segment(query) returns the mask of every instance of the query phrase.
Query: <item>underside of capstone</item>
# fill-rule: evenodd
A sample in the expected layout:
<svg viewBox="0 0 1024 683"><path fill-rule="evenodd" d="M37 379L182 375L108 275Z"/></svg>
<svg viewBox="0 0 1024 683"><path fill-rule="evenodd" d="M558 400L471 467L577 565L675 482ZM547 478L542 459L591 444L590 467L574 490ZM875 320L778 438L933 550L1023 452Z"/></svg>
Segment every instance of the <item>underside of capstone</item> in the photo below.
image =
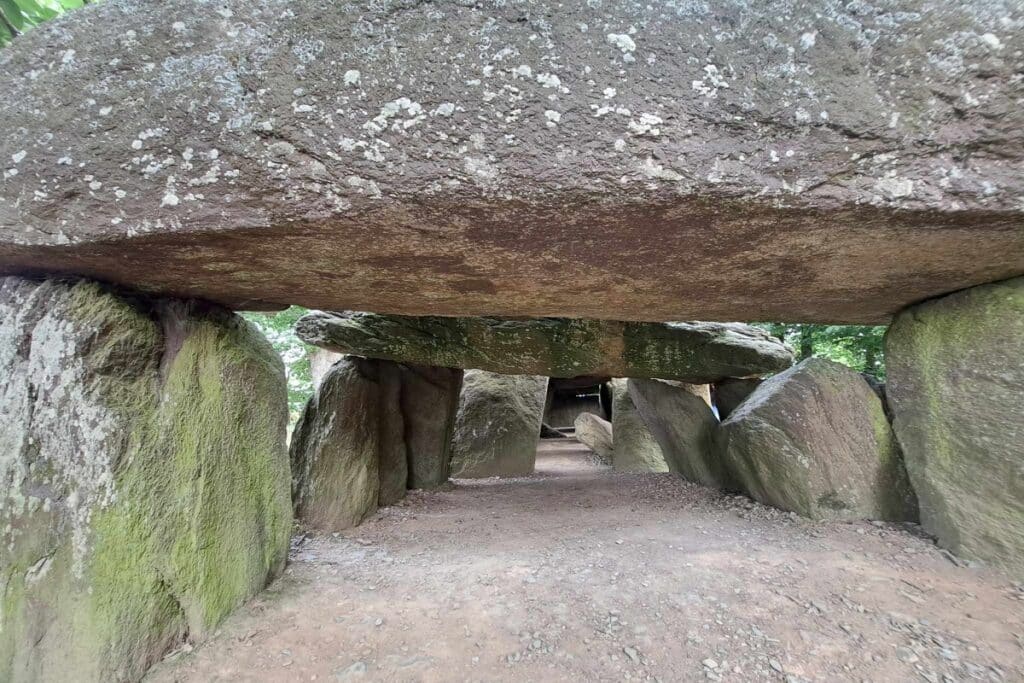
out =
<svg viewBox="0 0 1024 683"><path fill-rule="evenodd" d="M544 2L331 3L287 0L167 1L107 0L33 30L0 53L4 85L0 119L0 273L74 273L158 293L204 298L243 308L298 304L321 309L445 315L562 316L630 320L776 320L877 323L917 300L1024 272L1021 192L1024 187L1024 82L1024 10L1016 3L937 0L913 12L893 2L859 10L829 1L758 3L582 3L553 12Z"/></svg>

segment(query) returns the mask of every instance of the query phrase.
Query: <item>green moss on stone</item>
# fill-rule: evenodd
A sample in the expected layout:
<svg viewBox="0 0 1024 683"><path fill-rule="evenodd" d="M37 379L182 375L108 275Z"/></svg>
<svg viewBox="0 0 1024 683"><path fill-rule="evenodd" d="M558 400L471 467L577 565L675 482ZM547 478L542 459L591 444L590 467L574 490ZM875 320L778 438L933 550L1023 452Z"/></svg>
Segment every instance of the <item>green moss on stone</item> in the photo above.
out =
<svg viewBox="0 0 1024 683"><path fill-rule="evenodd" d="M58 288L48 306L78 334L78 345L69 351L84 362L84 385L78 388L120 427L85 453L114 474L112 498L87 510L83 564L76 561L74 543L62 526L35 513L16 516L15 521L46 539L52 558L45 576L32 584L24 575L43 550L19 542L21 561L0 561L3 607L0 624L7 633L0 648L0 680L135 680L173 644L184 637L199 641L231 611L284 568L291 524L288 465L284 442L287 413L283 365L266 341L243 320L225 311L173 302L130 301L89 282ZM41 609L47 624L40 627L31 611ZM52 510L61 510L60 496L52 502Z"/></svg>

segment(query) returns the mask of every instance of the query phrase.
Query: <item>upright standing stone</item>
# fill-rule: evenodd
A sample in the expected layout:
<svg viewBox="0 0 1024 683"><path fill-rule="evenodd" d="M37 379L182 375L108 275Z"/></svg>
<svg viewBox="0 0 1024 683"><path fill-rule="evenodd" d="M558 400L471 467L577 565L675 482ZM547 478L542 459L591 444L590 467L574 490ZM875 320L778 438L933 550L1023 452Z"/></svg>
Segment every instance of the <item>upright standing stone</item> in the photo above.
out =
<svg viewBox="0 0 1024 683"><path fill-rule="evenodd" d="M407 452L409 478L407 487L417 489L434 488L448 481L450 473L451 447L464 373L461 369L442 368L407 364L402 366L401 408L405 427L404 435Z"/></svg>
<svg viewBox="0 0 1024 683"><path fill-rule="evenodd" d="M661 448L637 409L628 389L628 381L624 379L615 379L610 382L613 395L612 405L613 465L615 470L633 472L668 472L669 468Z"/></svg>
<svg viewBox="0 0 1024 683"><path fill-rule="evenodd" d="M382 375L379 362L352 356L333 365L308 402L293 432L291 447L293 498L296 518L310 528L327 531L341 530L357 525L376 510L379 498L381 450L385 440L381 427L384 396L395 396L387 392L388 377Z"/></svg>
<svg viewBox="0 0 1024 683"><path fill-rule="evenodd" d="M963 556L996 564L1019 576L1024 576L1024 277L966 290L914 306L896 317L886 336L887 397L893 413L893 426L904 453L910 478L920 501L922 526L937 537L939 544Z"/></svg>
<svg viewBox="0 0 1024 683"><path fill-rule="evenodd" d="M448 481L451 440L461 384L462 371L443 368L420 367L349 356L334 364L307 404L294 431L291 448L294 503L297 517L310 528L335 531L358 525L381 505L390 505L404 497L407 488L431 488Z"/></svg>
<svg viewBox="0 0 1024 683"><path fill-rule="evenodd" d="M287 405L284 369L279 357L253 327L231 312L196 303L127 297L90 282L35 282L10 277L0 281L0 527L0 681L135 681L168 650L184 641L201 642L230 611L261 589L284 568L291 526L285 437Z"/></svg>
<svg viewBox="0 0 1024 683"><path fill-rule="evenodd" d="M719 488L733 488L732 478L713 447L713 435L718 423L709 405L709 390L707 385L689 385L682 383L643 379L630 379L627 384L629 393L642 418L659 444L669 469L690 481Z"/></svg>
<svg viewBox="0 0 1024 683"><path fill-rule="evenodd" d="M511 477L533 473L545 401L548 378L540 376L506 375L471 370L466 372L458 411L453 442L452 476L466 478L500 476Z"/></svg>
<svg viewBox="0 0 1024 683"><path fill-rule="evenodd" d="M575 437L581 443L588 447L598 455L601 460L608 465L612 464L613 450L613 435L611 423L592 413L582 413L576 417L574 424Z"/></svg>
<svg viewBox="0 0 1024 683"><path fill-rule="evenodd" d="M720 426L717 439L720 455L741 488L758 501L816 519L880 519L898 521L917 519L917 505L904 468L900 452L880 399L860 374L843 365L820 358L809 358L791 369L764 381Z"/></svg>

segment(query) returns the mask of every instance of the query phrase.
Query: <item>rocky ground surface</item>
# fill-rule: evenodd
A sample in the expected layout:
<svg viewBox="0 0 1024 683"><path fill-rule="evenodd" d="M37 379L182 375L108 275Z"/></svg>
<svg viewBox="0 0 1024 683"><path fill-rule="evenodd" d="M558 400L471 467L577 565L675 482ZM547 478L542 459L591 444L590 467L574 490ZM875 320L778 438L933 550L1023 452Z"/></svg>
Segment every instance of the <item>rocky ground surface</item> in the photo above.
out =
<svg viewBox="0 0 1024 683"><path fill-rule="evenodd" d="M617 474L600 465L573 439L543 443L534 476L508 480L462 480L445 490L412 495L348 533L294 539L291 563L284 577L230 619L207 645L173 653L150 674L149 681L606 681L638 680L917 681L1024 681L1024 587L995 572L957 563L912 528L879 523L813 523L749 501L686 483L669 474Z"/></svg>

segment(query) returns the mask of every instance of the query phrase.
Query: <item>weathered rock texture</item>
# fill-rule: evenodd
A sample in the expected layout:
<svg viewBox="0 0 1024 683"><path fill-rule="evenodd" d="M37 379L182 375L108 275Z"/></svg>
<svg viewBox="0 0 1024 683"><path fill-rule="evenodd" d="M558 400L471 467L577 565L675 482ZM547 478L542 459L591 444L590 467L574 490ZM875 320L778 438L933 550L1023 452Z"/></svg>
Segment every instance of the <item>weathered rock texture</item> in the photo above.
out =
<svg viewBox="0 0 1024 683"><path fill-rule="evenodd" d="M734 489L733 479L714 447L713 439L718 423L709 405L707 386L646 379L630 379L627 384L629 394L641 417L657 441L670 470L693 482L724 489Z"/></svg>
<svg viewBox="0 0 1024 683"><path fill-rule="evenodd" d="M285 435L287 412L284 367L268 343L246 321L222 309L170 300L147 301L127 298L90 283L34 282L11 278L0 281L0 590L0 681L135 681L170 648L184 640L202 641L227 614L283 570L291 527Z"/></svg>
<svg viewBox="0 0 1024 683"><path fill-rule="evenodd" d="M470 370L466 372L459 404L452 447L451 476L467 478L498 476L522 476L533 472L547 388L548 377L496 374L483 371Z"/></svg>
<svg viewBox="0 0 1024 683"><path fill-rule="evenodd" d="M719 419L724 420L759 386L762 380L757 378L738 379L734 378L728 378L714 384L712 388L712 400L718 412Z"/></svg>
<svg viewBox="0 0 1024 683"><path fill-rule="evenodd" d="M582 413L575 419L574 426L576 439L591 449L604 461L608 464L612 464L613 450L613 432L611 423L592 413Z"/></svg>
<svg viewBox="0 0 1024 683"><path fill-rule="evenodd" d="M333 364L343 357L341 354L324 349L316 348L309 352L308 356L309 360L312 383L314 387L318 386Z"/></svg>
<svg viewBox="0 0 1024 683"><path fill-rule="evenodd" d="M311 344L340 352L436 366L478 369L505 374L532 374L560 378L585 376L664 377L700 384L728 377L744 377L782 370L793 364L793 350L759 328L737 323L706 323L702 322L646 323L556 318L521 320L481 317L392 316L357 312L335 313L315 311L301 318L295 327L299 337Z"/></svg>
<svg viewBox="0 0 1024 683"><path fill-rule="evenodd" d="M296 518L308 527L326 531L334 531L356 526L377 509L381 483L380 472L382 451L394 469L395 462L405 465L405 458L395 458L390 450L398 440L393 435L402 422L387 411L395 411L398 392L397 377L381 372L381 362L349 356L334 365L309 400L294 430L291 443L292 495ZM397 489L404 492L406 482L402 480Z"/></svg>
<svg viewBox="0 0 1024 683"><path fill-rule="evenodd" d="M917 521L917 503L905 472L900 451L878 396L859 374L845 366L823 359L811 357L789 370L764 381L719 427L717 438L720 455L741 488L758 501L816 519L872 519Z"/></svg>
<svg viewBox="0 0 1024 683"><path fill-rule="evenodd" d="M613 456L612 461L614 469L622 471L645 472L668 472L669 468L659 445L637 409L629 393L627 379L613 379L611 383L613 396L612 409Z"/></svg>
<svg viewBox="0 0 1024 683"><path fill-rule="evenodd" d="M456 414L458 410L463 377L463 370L409 365L402 365L401 412L404 424L404 438L409 466L408 486L415 489L434 488L448 481L450 472L451 446Z"/></svg>
<svg viewBox="0 0 1024 683"><path fill-rule="evenodd" d="M425 368L351 356L334 364L305 407L293 434L291 448L293 498L296 517L311 528L333 531L357 526L380 505L389 505L403 498L407 488L431 488L448 480L452 433L461 384L462 371L442 368Z"/></svg>
<svg viewBox="0 0 1024 683"><path fill-rule="evenodd" d="M611 464L616 470L624 472L668 472L669 468L662 450L647 424L642 418L630 394L628 380L619 378L611 380L611 424L612 446Z"/></svg>
<svg viewBox="0 0 1024 683"><path fill-rule="evenodd" d="M5 91L0 107L0 263L3 271L74 271L153 290L196 295L245 307L271 303L416 314L565 315L600 318L881 322L913 301L1024 271L1020 196L1024 183L1023 125L1024 10L1019 3L935 0L926 6L838 4L828 0L706 3L579 3L552 15L546 2L325 3L320 0L226 0L215 7L199 0L114 0L70 14L14 41L0 56Z"/></svg>
<svg viewBox="0 0 1024 683"><path fill-rule="evenodd" d="M893 414L893 427L905 454L906 466L920 502L922 526L943 546L961 555L999 565L1018 575L1024 575L1024 376L1024 277L971 289L913 307L897 317L886 336L887 395Z"/></svg>

